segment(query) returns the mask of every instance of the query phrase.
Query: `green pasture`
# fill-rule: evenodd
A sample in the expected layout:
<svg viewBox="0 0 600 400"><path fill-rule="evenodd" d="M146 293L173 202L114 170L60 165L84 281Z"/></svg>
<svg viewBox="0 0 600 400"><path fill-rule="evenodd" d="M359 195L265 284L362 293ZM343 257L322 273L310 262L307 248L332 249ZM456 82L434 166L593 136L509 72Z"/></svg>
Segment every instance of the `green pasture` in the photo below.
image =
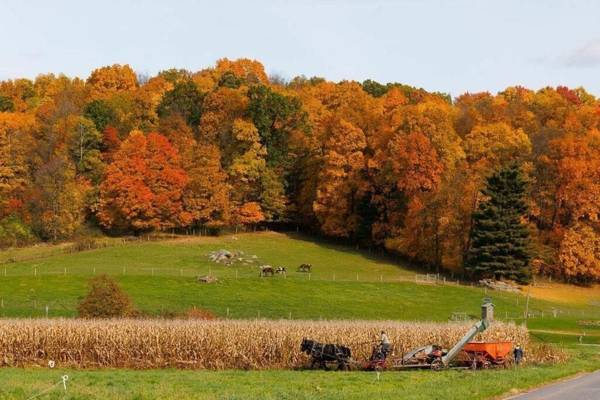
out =
<svg viewBox="0 0 600 400"><path fill-rule="evenodd" d="M599 354L580 347L571 351L572 357L567 363L482 371L454 370L437 372L429 371L383 372L378 376L373 372L299 371L204 371L158 370L139 371L131 370L89 370L1 369L0 400L19 400L28 398L51 388L42 398L50 400L59 399L73 400L104 399L139 400L161 399L165 400L194 399L210 400L215 399L239 400L258 399L318 399L345 400L373 398L382 399L428 400L433 399L493 399L502 395L514 393L574 374L597 369L600 364ZM61 381L62 375L68 375L67 391L60 385L52 386Z"/></svg>
<svg viewBox="0 0 600 400"><path fill-rule="evenodd" d="M458 284L448 276L445 283L431 284L415 280L415 274L424 274L399 260L346 246L321 241L301 235L263 232L217 237L181 237L170 240L122 242L118 239L109 239L108 247L76 252L65 252L66 246L53 247L41 246L3 252L0 259L6 262L0 264L0 317L75 317L78 302L87 292L87 283L95 274L106 273L114 277L129 295L140 312L150 316L171 316L183 313L191 307L205 308L224 318L359 319L427 320L444 321L455 317L478 318L480 304L485 297L491 297L496 305L496 318L523 323L525 308L529 308L528 326L540 330L579 332L593 331L594 327L581 327L577 322L582 319L600 319L600 309L591 305L564 305L531 298L528 307L525 295L494 291ZM243 261L229 266L209 261L208 253L221 249L243 253ZM259 278L259 265L286 266L288 274ZM196 277L211 274L220 280L211 284L198 283ZM308 262L314 266L311 273L296 272L297 266Z"/></svg>

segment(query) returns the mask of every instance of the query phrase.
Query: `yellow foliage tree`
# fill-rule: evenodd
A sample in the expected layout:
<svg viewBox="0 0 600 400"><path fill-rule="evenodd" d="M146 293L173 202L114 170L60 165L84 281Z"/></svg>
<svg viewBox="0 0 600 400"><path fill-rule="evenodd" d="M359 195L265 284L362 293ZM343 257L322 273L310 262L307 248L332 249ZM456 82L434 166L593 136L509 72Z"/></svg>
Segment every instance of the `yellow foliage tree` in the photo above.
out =
<svg viewBox="0 0 600 400"><path fill-rule="evenodd" d="M564 276L568 279L582 283L587 283L600 280L600 235L591 227L583 223L579 223L571 228L566 232L560 245L559 258Z"/></svg>
<svg viewBox="0 0 600 400"><path fill-rule="evenodd" d="M136 74L129 65L125 65L113 64L115 65L102 67L97 69L92 72L86 83L90 90L91 97L95 99L107 98L119 92L125 92L134 90L138 86Z"/></svg>

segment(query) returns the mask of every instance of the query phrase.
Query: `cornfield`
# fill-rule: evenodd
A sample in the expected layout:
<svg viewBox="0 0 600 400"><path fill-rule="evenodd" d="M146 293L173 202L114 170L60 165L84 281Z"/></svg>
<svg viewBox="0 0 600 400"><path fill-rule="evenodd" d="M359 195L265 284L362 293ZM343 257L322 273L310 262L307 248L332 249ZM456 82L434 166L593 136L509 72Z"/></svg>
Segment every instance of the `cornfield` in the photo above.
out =
<svg viewBox="0 0 600 400"><path fill-rule="evenodd" d="M300 341L305 337L324 342L344 344L352 348L354 360L366 360L381 329L385 330L394 345L397 354L425 344L436 343L449 348L470 328L470 323L427 323L383 321L322 321L218 320L210 321L188 320L98 320L48 319L22 320L0 320L0 365L13 366L47 365L49 360L55 361L58 366L82 368L163 368L167 367L209 369L271 369L294 368L304 365L308 357L299 351ZM476 339L487 340L508 340L521 343L528 351L529 339L527 328L498 322Z"/></svg>

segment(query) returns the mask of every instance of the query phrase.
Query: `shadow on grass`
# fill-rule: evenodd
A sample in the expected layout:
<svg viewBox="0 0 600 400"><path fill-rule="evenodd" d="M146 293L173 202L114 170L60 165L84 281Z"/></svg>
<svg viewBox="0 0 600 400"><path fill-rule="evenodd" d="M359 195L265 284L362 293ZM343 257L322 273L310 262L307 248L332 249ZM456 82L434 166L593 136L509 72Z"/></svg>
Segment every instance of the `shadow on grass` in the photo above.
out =
<svg viewBox="0 0 600 400"><path fill-rule="evenodd" d="M391 264L401 269L416 273L434 273L435 271L431 269L425 269L414 262L400 255L391 253L380 247L361 248L353 246L342 240L324 236L316 236L301 232L286 231L276 232L284 235L291 239L310 243L318 246L324 249L344 252L360 256L376 264Z"/></svg>

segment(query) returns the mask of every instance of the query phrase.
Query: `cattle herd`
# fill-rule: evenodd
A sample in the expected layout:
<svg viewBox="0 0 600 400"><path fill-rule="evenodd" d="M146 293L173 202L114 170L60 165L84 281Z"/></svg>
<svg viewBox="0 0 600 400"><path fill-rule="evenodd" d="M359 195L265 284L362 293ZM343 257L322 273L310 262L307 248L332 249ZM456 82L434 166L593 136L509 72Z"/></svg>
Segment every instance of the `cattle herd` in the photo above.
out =
<svg viewBox="0 0 600 400"><path fill-rule="evenodd" d="M269 265L264 265L260 267L259 277L266 277L273 276L276 274L283 274L283 275L287 274L287 268L283 266L274 267ZM299 272L310 273L312 269L312 264L301 264L297 270Z"/></svg>

